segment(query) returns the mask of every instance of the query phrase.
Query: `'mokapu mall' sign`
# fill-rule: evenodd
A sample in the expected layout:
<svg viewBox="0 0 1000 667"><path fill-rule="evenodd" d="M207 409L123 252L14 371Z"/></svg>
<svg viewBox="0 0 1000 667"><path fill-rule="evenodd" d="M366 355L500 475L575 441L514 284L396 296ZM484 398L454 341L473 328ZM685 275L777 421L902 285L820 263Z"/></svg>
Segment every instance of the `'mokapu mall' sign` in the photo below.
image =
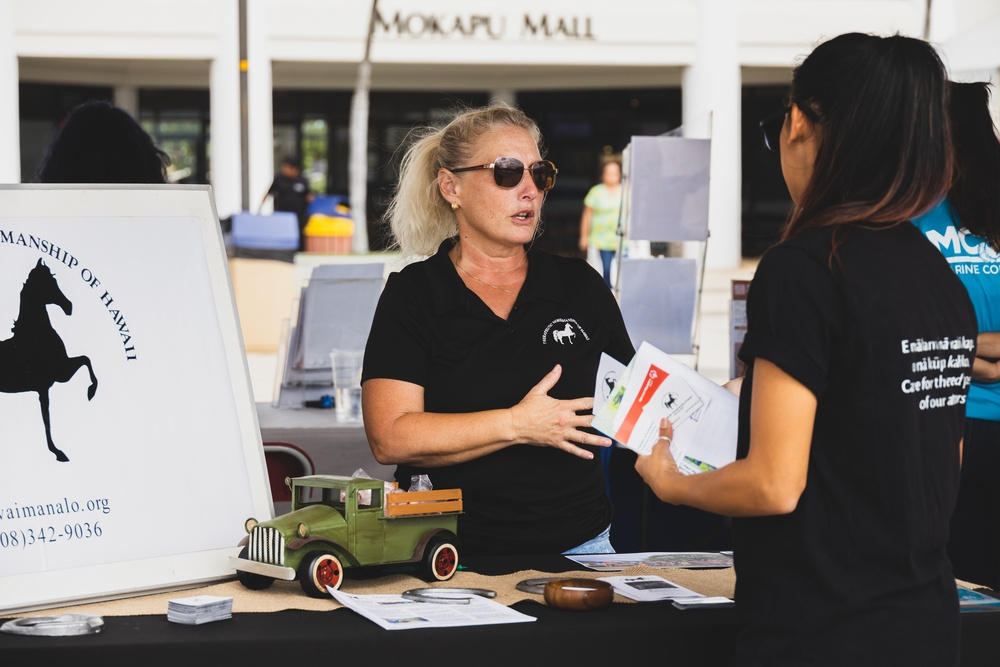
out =
<svg viewBox="0 0 1000 667"><path fill-rule="evenodd" d="M409 12L397 11L391 14L376 12L375 21L377 34L414 38L431 37L453 37L501 39L515 37L523 39L552 39L595 40L591 16L560 16L547 14L533 15L525 12L518 20L508 21L508 17L483 14L460 14Z"/></svg>

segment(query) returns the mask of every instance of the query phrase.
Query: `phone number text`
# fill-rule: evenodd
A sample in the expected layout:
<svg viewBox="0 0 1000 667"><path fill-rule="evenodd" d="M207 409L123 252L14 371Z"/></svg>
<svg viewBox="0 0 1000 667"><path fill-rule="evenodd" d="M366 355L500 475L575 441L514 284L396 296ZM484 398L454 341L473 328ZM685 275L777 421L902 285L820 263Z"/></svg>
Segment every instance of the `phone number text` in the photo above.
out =
<svg viewBox="0 0 1000 667"><path fill-rule="evenodd" d="M36 545L73 540L83 540L100 538L104 532L99 521L92 523L88 522L65 524L61 527L55 526L43 526L21 530L0 531L0 548L7 549L25 549Z"/></svg>

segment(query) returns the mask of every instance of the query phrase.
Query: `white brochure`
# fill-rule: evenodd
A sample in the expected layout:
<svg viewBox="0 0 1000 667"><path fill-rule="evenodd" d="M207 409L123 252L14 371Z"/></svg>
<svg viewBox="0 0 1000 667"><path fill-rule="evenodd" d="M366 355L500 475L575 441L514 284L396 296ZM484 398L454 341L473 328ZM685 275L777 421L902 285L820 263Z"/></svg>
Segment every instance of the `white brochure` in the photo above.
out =
<svg viewBox="0 0 1000 667"><path fill-rule="evenodd" d="M654 601L697 598L705 597L704 595L678 585L662 577L651 575L641 575L637 576L623 576L601 577L600 579L612 584L616 593L637 601Z"/></svg>
<svg viewBox="0 0 1000 667"><path fill-rule="evenodd" d="M534 617L518 612L498 602L476 595L450 602L436 601L413 601L400 595L382 594L355 595L328 588L328 592L341 604L388 630L440 627L454 627L529 622L536 621Z"/></svg>
<svg viewBox="0 0 1000 667"><path fill-rule="evenodd" d="M659 436L660 420L665 417L670 419L674 432L670 449L681 472L691 474L713 470L735 460L738 417L738 398L726 389L644 341L629 365L623 369L612 358L602 358L595 387L595 411L594 428L626 447L642 455L650 453ZM612 391L608 377L618 378Z"/></svg>

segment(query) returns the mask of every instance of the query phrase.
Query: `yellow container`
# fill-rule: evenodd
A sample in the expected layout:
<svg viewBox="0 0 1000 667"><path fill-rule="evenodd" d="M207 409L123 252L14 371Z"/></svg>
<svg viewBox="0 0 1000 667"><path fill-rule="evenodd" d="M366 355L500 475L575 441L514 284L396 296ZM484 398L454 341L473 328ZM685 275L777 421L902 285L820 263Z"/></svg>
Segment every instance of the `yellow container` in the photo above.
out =
<svg viewBox="0 0 1000 667"><path fill-rule="evenodd" d="M304 230L305 240L305 251L309 252L329 254L347 254L351 252L353 232L353 222L350 217L336 216L330 216L319 213L314 213L310 217Z"/></svg>

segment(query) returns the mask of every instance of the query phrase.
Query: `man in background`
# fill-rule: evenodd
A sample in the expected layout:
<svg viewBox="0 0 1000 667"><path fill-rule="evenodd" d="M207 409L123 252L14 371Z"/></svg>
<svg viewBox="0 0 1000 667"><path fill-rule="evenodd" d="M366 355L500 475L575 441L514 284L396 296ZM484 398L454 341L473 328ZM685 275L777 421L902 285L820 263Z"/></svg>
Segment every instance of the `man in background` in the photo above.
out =
<svg viewBox="0 0 1000 667"><path fill-rule="evenodd" d="M268 196L273 196L274 206L274 211L283 211L295 213L298 219L299 227L299 241L300 251L304 246L304 229L308 220L308 206L314 196L310 189L308 181L302 176L300 163L295 158L287 157L281 160L279 172L275 177L261 204L265 202Z"/></svg>

